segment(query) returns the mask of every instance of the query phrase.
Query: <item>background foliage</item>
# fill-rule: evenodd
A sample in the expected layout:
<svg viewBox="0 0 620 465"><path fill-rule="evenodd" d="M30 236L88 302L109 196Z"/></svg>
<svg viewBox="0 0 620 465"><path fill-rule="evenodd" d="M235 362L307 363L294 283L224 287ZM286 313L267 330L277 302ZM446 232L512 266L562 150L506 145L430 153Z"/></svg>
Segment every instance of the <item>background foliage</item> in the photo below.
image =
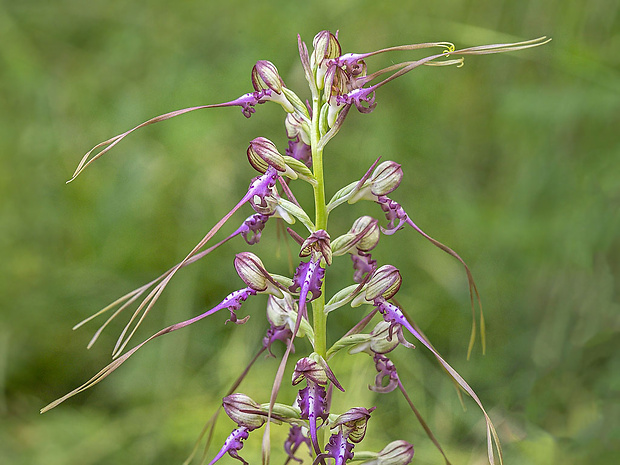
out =
<svg viewBox="0 0 620 465"><path fill-rule="evenodd" d="M408 230L381 242L376 256L401 268L405 281L399 299L447 359L469 380L491 412L503 440L507 464L616 464L620 441L620 352L618 300L620 165L620 33L617 1L380 1L302 2L128 1L0 1L0 338L0 464L180 464L227 387L254 352L265 328L261 301L246 307L252 318L245 327L232 328L219 317L154 342L106 381L42 417L37 409L85 381L107 363L119 324L110 329L90 352L84 350L94 324L73 334L71 325L179 261L243 192L254 173L244 157L248 140L266 135L283 148L286 141L279 106L265 105L247 122L238 109L204 111L150 127L131 136L69 186L64 185L82 154L93 145L157 114L187 106L228 100L250 90L250 69L258 58L274 61L288 85L301 93L304 83L297 57L296 33L309 42L320 29L338 30L345 51L367 51L398 44L448 39L460 46L552 36L554 42L542 48L510 55L468 58L463 69L422 68L380 90L374 114L354 115L325 153L331 192L360 176L378 155L402 163L406 177L395 195L420 226L458 251L469 263L480 287L488 323L488 353L464 360L470 321L465 278L457 263ZM484 423L472 402L463 413L451 384L423 349L395 357L406 385L455 464L484 463ZM238 242L178 275L141 331L141 337L207 308L240 284L231 264ZM369 360L359 355L351 367L338 360L335 367L353 405L389 405L372 418L369 446L379 450L387 440L401 437L416 443L418 464L442 463L411 416L399 416L405 405L395 393L379 399L353 381L374 376ZM267 399L266 373L276 372L275 362L267 359L251 377L244 390L258 400ZM269 269L286 269L286 253L273 238L257 246ZM379 210L357 205L332 222L336 231L345 231L357 215ZM344 331L358 314L344 312L335 319ZM232 425L224 419L215 440L221 442ZM248 441L248 457L258 450L260 438ZM350 272L342 265L343 284Z"/></svg>

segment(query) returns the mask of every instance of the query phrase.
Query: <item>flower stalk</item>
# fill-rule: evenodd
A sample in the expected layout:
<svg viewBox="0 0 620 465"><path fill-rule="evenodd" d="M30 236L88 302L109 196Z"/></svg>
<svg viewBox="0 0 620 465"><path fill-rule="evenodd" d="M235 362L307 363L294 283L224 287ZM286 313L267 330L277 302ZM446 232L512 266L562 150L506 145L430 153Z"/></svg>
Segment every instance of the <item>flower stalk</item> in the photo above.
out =
<svg viewBox="0 0 620 465"><path fill-rule="evenodd" d="M122 331L113 350L111 363L81 386L43 408L43 413L103 380L150 341L228 309L229 316L224 323L245 324L251 315L239 318L236 312L250 296L267 297L266 316L268 327L257 354L223 398L222 405L208 421L202 433L210 444L218 414L223 409L235 426L211 461L212 465L226 455L248 464L239 453L254 431L263 428L262 464L271 463L271 425L286 425L290 431L283 448L287 461L299 461L300 447L312 456L313 464L343 464L359 459L370 465L406 465L412 461L415 447L406 439L397 439L377 452L353 449L363 441L374 407L352 406L342 413L332 410L332 397L346 390L328 364L333 357L366 353L371 356L377 372L373 383L362 381L376 394L402 393L418 421L448 465L446 454L406 391L390 354L397 349L416 349L405 337L406 332L429 350L457 387L471 397L483 414L487 427L488 460L491 465L504 463L499 436L479 397L465 379L453 369L393 298L405 284L400 272L393 264L381 264L372 256L381 236L389 237L408 226L463 265L470 291L473 320L468 352L468 359L477 336L475 305L479 305L480 337L485 351L485 331L480 298L470 269L460 255L419 228L398 201L392 198L405 173L400 163L377 159L361 178L338 190L330 201L326 202L324 148L337 134L354 106L362 114L372 113L378 103L378 90L420 66L462 66L465 56L511 52L546 44L549 39L543 38L508 44L494 44L457 49L451 42L432 42L389 47L366 53L343 53L337 34L323 30L314 37L312 53L298 35L298 49L312 104L306 104L286 85L274 63L260 59L250 71L253 90L229 102L191 107L160 115L93 147L80 161L69 183L128 135L140 128L197 110L239 106L248 118L256 112L256 106L270 101L283 109L288 148L282 152L270 139L260 136L250 141L246 154L248 163L261 174L251 181L247 192L211 229L183 259L157 278L122 297L77 325L75 329L107 311L114 311L91 338L90 348L110 322L146 294ZM270 272L256 254L245 250L236 254L233 264L245 287L233 291L216 306L189 319L164 328L126 352L127 345L176 273L239 235L248 247L258 243L271 217L292 225L286 229L299 246L300 263L291 277ZM242 392L235 392L262 354L275 359L274 344L284 344L267 403L261 403ZM354 221L347 234L330 236L328 218L337 207L365 200L378 204L388 223L383 227L378 219L366 214ZM352 282L336 292L326 303L326 282L333 259L348 256L352 262ZM330 345L327 335L328 314L346 307L353 313L365 309L356 325ZM396 51L412 52L435 48L443 50L419 59L404 61L369 73L366 60L380 54ZM310 354L300 354L292 375L292 385L302 384L295 399L280 402L278 398L291 355L296 353L296 342L305 337ZM254 211L237 229L213 245L212 240L242 207ZM292 186L301 180L313 187L314 215L296 200ZM307 229L300 233L292 227L298 220ZM369 334L362 332L373 320L375 325ZM202 464L208 459L206 448ZM189 464L197 448L185 463ZM311 304L312 319L307 311Z"/></svg>

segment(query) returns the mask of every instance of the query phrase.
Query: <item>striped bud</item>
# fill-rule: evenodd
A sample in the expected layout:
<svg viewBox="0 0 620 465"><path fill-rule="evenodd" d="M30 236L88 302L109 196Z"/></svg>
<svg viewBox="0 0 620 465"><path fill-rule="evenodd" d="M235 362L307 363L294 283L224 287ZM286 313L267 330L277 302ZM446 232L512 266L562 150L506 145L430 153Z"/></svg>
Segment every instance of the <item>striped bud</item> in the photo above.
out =
<svg viewBox="0 0 620 465"><path fill-rule="evenodd" d="M349 410L337 418L331 428L334 428L340 426L344 435L350 442L357 443L361 442L365 435L366 431L367 423L370 417L371 412L375 410L376 406L369 409L361 407L356 407Z"/></svg>
<svg viewBox="0 0 620 465"><path fill-rule="evenodd" d="M367 252L373 249L378 244L380 233L378 222L376 219L369 216L362 216L355 221L350 229L350 233L357 235L364 232L360 240L356 245L356 248L362 251Z"/></svg>
<svg viewBox="0 0 620 465"><path fill-rule="evenodd" d="M392 442L382 449L378 454L376 460L376 465L407 465L412 461L414 454L414 449L413 445L406 441L402 440L398 440Z"/></svg>
<svg viewBox="0 0 620 465"><path fill-rule="evenodd" d="M375 272L367 284L365 292L365 296L366 300L371 302L381 296L387 300L394 296L398 291L402 282L402 278L398 269L391 265L384 265L375 271Z"/></svg>
<svg viewBox="0 0 620 465"><path fill-rule="evenodd" d="M266 60L259 60L254 66L251 73L253 87L257 91L269 89L278 94L281 94L284 84L284 83L279 74L277 69L274 64Z"/></svg>
<svg viewBox="0 0 620 465"><path fill-rule="evenodd" d="M313 44L314 50L311 57L311 66L322 66L324 59L333 59L338 58L341 54L341 47L335 35L329 31L323 30L316 35L313 40Z"/></svg>
<svg viewBox="0 0 620 465"><path fill-rule="evenodd" d="M234 393L223 398L223 408L229 417L240 426L246 427L251 430L261 427L266 422L266 416L261 413L260 405L246 395L241 393Z"/></svg>
<svg viewBox="0 0 620 465"><path fill-rule="evenodd" d="M238 274L247 286L259 292L272 294L280 298L284 297L277 283L268 273L259 257L250 252L243 252L236 255L234 262L235 268Z"/></svg>
<svg viewBox="0 0 620 465"><path fill-rule="evenodd" d="M389 194L399 186L402 180L403 174L401 165L392 161L386 161L377 166L369 180L370 182L370 189L372 193L377 196Z"/></svg>
<svg viewBox="0 0 620 465"><path fill-rule="evenodd" d="M269 166L273 166L278 172L286 172L286 164L284 159L273 142L266 138L262 137L257 137L251 141L247 150L247 156L250 163L256 170L262 173L265 173Z"/></svg>

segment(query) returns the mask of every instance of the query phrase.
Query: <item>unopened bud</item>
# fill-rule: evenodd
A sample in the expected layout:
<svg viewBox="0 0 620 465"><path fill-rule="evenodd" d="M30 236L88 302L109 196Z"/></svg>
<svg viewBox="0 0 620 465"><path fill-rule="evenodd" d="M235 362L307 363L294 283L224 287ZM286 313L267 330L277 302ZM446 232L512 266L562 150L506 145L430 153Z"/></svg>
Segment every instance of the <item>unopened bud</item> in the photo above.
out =
<svg viewBox="0 0 620 465"><path fill-rule="evenodd" d="M338 58L341 54L341 47L335 35L328 31L325 30L318 33L314 38L313 42L314 50L311 56L311 60L310 64L313 71L315 71L315 80L318 90L322 90L325 84L324 76L327 69L324 65L325 60Z"/></svg>
<svg viewBox="0 0 620 465"><path fill-rule="evenodd" d="M335 256L340 256L345 254L352 250L355 246L358 241L355 234L348 233L338 237L331 242L332 254Z"/></svg>
<svg viewBox="0 0 620 465"><path fill-rule="evenodd" d="M291 97L294 93L287 95L287 90L285 85L278 72L277 68L270 62L266 60L259 60L253 68L251 74L253 87L257 91L270 90L271 92L265 99L278 103L289 113L295 111L295 106L290 102ZM295 104L298 104L299 99L297 96Z"/></svg>
<svg viewBox="0 0 620 465"><path fill-rule="evenodd" d="M376 465L407 465L412 461L414 454L414 449L413 445L403 440L399 440L392 442L382 449L378 454L376 460Z"/></svg>
<svg viewBox="0 0 620 465"><path fill-rule="evenodd" d="M398 291L402 282L402 278L398 269L391 265L385 265L376 270L366 286L365 295L366 300L371 302L381 296L387 300L394 296Z"/></svg>
<svg viewBox="0 0 620 465"><path fill-rule="evenodd" d="M338 58L341 54L341 47L335 35L329 31L323 30L316 35L313 40L313 44L314 50L311 59L311 66L322 66L324 59L333 59Z"/></svg>
<svg viewBox="0 0 620 465"><path fill-rule="evenodd" d="M401 165L392 161L385 161L374 168L372 174L368 171L358 183L354 191L347 201L352 204L360 200L376 200L378 196L386 195L392 192L399 186L403 176Z"/></svg>
<svg viewBox="0 0 620 465"><path fill-rule="evenodd" d="M401 165L392 161L385 161L376 167L369 180L370 184L370 189L373 194L377 196L389 194L399 186L402 180L403 174Z"/></svg>
<svg viewBox="0 0 620 465"><path fill-rule="evenodd" d="M259 60L254 66L252 70L252 83L256 91L267 89L269 89L278 94L282 93L282 88L284 87L284 83L280 76L276 67L274 64L266 60Z"/></svg>
<svg viewBox="0 0 620 465"><path fill-rule="evenodd" d="M349 232L335 239L331 244L333 255L339 256L349 252L355 253L355 249L364 252L371 251L379 242L380 232L377 220L369 216L364 216L357 219L352 226Z"/></svg>
<svg viewBox="0 0 620 465"><path fill-rule="evenodd" d="M356 248L362 251L367 252L373 249L378 244L380 233L378 222L376 219L369 216L362 216L353 223L350 233L358 235L357 234L364 232L362 237L356 245Z"/></svg>
<svg viewBox="0 0 620 465"><path fill-rule="evenodd" d="M269 166L273 166L277 171L282 172L286 171L286 164L284 159L273 142L266 138L262 137L257 137L251 141L247 150L248 161L258 172L265 173Z"/></svg>
<svg viewBox="0 0 620 465"><path fill-rule="evenodd" d="M266 416L261 413L260 405L246 395L241 393L234 393L223 398L223 408L229 417L240 426L244 426L251 430L261 427L266 422Z"/></svg>
<svg viewBox="0 0 620 465"><path fill-rule="evenodd" d="M243 252L236 255L234 262L235 268L238 274L247 286L259 292L273 294L278 297L283 298L284 295L278 287L276 282L265 269L263 264L259 257L250 252Z"/></svg>

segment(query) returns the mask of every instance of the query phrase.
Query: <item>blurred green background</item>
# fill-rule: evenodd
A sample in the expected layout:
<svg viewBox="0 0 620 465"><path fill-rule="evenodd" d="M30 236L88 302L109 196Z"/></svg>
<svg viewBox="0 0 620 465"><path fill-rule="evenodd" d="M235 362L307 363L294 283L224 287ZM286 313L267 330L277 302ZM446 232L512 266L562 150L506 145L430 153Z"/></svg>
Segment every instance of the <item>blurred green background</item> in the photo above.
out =
<svg viewBox="0 0 620 465"><path fill-rule="evenodd" d="M617 0L341 1L153 1L3 0L0 7L0 464L180 464L188 455L202 427L235 377L256 351L266 328L262 299L249 300L241 314L254 315L244 327L223 326L223 314L153 342L104 382L41 417L37 410L85 381L107 363L122 321L112 325L90 352L84 349L97 323L72 333L73 324L178 262L244 192L253 173L244 156L249 139L265 135L284 149L283 113L277 105L264 105L247 121L237 108L197 112L135 132L70 185L64 184L88 148L153 116L187 106L224 101L251 90L250 69L259 58L274 61L288 85L307 99L297 55L296 33L309 43L320 29L339 30L343 51L363 52L398 44L445 40L464 46L551 36L553 41L542 48L506 55L467 58L464 68L421 68L377 92L378 108L368 116L352 111L345 127L326 150L328 195L361 176L378 155L401 162L406 176L394 195L423 229L462 254L477 280L487 317L488 347L484 357L478 344L470 362L465 361L470 318L466 281L460 266L410 230L382 240L375 257L400 268L405 281L398 298L450 363L470 382L488 409L502 438L507 464L613 464L620 453L620 357L618 284L620 251L620 12ZM485 464L484 424L479 410L469 399L463 412L452 385L426 351L398 351L393 357L407 388L455 464ZM377 450L400 437L416 443L416 464L439 464L443 461L396 392L378 397L365 388L375 375L369 357L336 358L333 365L349 396L334 400L340 408L379 405L362 448ZM232 267L233 253L250 248L239 240L177 275L138 334L140 341L162 327L207 309L241 284ZM241 389L259 401L267 401L276 360L262 360ZM287 273L286 251L278 249L273 222L255 249L272 272ZM332 235L343 233L360 214L382 215L376 206L366 204L342 209L332 216ZM331 319L333 340L362 315L359 309L340 312ZM351 280L347 262L333 268L328 295ZM245 457L257 464L262 431L247 440ZM419 55L397 54L368 62L373 69ZM233 424L223 417L216 432L214 450L223 441ZM227 228L231 231L251 211L246 207ZM275 427L274 442L283 442L286 432ZM281 398L292 400L294 390L285 387ZM300 354L308 349L306 341L298 341ZM309 191L301 186L300 199L308 199Z"/></svg>

